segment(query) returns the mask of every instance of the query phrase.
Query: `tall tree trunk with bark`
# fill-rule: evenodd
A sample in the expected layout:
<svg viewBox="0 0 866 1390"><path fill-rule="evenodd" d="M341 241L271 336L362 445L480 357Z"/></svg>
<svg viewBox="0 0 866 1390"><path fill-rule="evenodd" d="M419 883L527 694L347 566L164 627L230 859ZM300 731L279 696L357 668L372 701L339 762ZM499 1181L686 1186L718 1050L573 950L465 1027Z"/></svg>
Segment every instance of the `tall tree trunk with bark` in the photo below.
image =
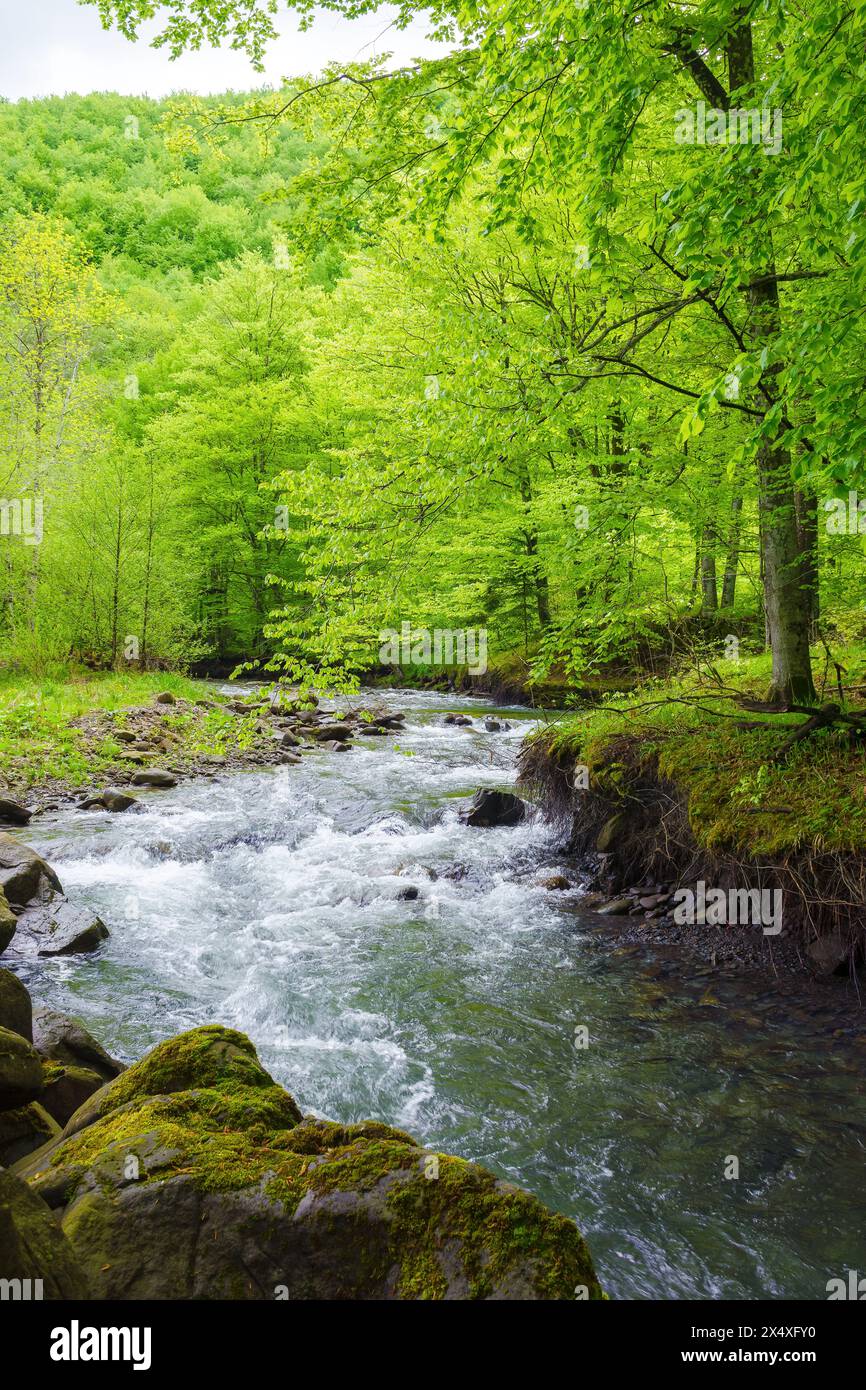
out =
<svg viewBox="0 0 866 1390"><path fill-rule="evenodd" d="M815 699L809 647L811 614L809 600L803 588L801 553L789 451L780 444L778 437L761 443L757 456L759 499L762 523L764 602L772 660L771 698L808 704ZM772 344L780 332L781 316L772 242L769 230L764 231L768 249L761 272L746 289L749 311L748 334L755 348ZM743 89L754 94L754 63L751 24L745 20L729 35L727 49L731 92ZM771 366L763 375L761 387L770 389L778 369Z"/></svg>
<svg viewBox="0 0 866 1390"><path fill-rule="evenodd" d="M736 583L739 561L740 537L742 516L743 496L741 492L736 492L731 501L731 521L728 539L722 588L721 605L723 609L732 607L735 599Z"/></svg>
<svg viewBox="0 0 866 1390"><path fill-rule="evenodd" d="M701 545L701 611L702 615L713 614L718 610L718 595L715 553L713 549L713 535L710 527L706 526L702 530Z"/></svg>
<svg viewBox="0 0 866 1390"><path fill-rule="evenodd" d="M816 640L820 610L819 587L818 532L818 501L813 491L799 489L795 490L795 506L801 558L801 582L804 598L809 607L810 638Z"/></svg>

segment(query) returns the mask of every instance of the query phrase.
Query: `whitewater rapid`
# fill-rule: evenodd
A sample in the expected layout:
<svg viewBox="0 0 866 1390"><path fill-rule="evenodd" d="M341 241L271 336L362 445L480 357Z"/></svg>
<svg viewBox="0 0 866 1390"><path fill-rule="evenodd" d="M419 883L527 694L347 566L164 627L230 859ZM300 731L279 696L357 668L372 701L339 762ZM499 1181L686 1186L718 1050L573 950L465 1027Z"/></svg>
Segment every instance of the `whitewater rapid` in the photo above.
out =
<svg viewBox="0 0 866 1390"><path fill-rule="evenodd" d="M131 1061L163 1038L203 1022L221 1022L251 1035L267 1068L308 1110L343 1122L374 1118L408 1129L426 1144L480 1161L576 1219L589 1240L604 1285L617 1297L825 1297L824 1281L865 1256L858 1212L866 1120L862 1088L863 1037L832 1041L832 1021L792 1011L740 981L714 982L711 1004L705 974L666 954L613 950L602 920L581 908L578 876L562 857L556 831L536 816L516 828L466 828L458 812L477 787L512 785L517 749L536 716L525 708L496 711L512 728L486 732L489 702L421 692L376 692L366 698L407 712L406 729L392 737L357 739L351 753L305 752L301 765L190 780L167 792L143 792L141 813L65 812L33 823L24 837L54 864L70 897L99 911L112 935L97 956L21 963L21 972L37 1000L78 1016L110 1050ZM567 893L546 890L542 880L565 870L577 886ZM723 1179L724 1158L740 1155L742 1178L734 1184ZM448 709L470 714L471 728L442 724ZM591 1045L575 1045L584 1027Z"/></svg>

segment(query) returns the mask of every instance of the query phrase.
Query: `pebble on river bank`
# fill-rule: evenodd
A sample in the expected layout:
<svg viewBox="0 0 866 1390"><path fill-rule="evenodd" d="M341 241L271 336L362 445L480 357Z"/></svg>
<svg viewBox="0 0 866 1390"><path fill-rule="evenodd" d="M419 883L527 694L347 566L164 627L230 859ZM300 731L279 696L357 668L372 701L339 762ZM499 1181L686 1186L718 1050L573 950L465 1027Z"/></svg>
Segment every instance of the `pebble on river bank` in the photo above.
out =
<svg viewBox="0 0 866 1390"><path fill-rule="evenodd" d="M286 755L291 751L318 748L331 753L351 750L356 736L393 736L405 725L405 714L383 708L349 708L341 713L319 710L317 698L284 688L263 699L256 693L244 698L202 698L192 701L162 691L150 705L92 711L69 722L78 733L83 755L91 762L93 775L123 785L170 787L184 776L208 776L219 766L231 771L298 764L300 758ZM28 789L50 795L32 813L14 801L0 799L0 824L6 804L9 823L24 824L30 815L57 808L57 798L93 803L85 809L99 809L97 802L106 798L106 793L50 778ZM105 743L117 745L113 759L105 757ZM214 728L211 720L215 713L224 716L223 726ZM108 810L126 809L105 805Z"/></svg>

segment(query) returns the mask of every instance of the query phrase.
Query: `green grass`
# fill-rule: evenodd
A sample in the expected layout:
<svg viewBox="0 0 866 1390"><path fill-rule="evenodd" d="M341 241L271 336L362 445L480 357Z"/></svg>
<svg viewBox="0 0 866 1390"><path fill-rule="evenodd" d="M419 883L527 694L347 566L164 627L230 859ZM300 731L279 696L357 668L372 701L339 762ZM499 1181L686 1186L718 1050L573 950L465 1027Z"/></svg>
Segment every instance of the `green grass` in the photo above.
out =
<svg viewBox="0 0 866 1390"><path fill-rule="evenodd" d="M86 673L63 680L47 679L39 681L24 676L0 675L0 784L18 790L51 782L77 786L111 768L121 751L120 745L109 737L90 747L81 730L70 726L70 721L95 711L149 704L155 694L166 689L179 697L195 700L205 691L203 684L172 673Z"/></svg>
<svg viewBox="0 0 866 1390"><path fill-rule="evenodd" d="M689 821L697 843L707 848L775 856L806 847L815 852L862 850L866 844L866 745L853 745L842 729L822 730L792 747L782 763L775 760L783 741L806 717L802 715L765 715L744 711L723 695L736 691L761 699L769 686L770 657L763 655L735 662L715 662L711 670L643 684L637 691L609 694L597 708L558 719L539 733L549 752L561 765L572 759L590 768L590 786L618 797L627 794L629 781L642 774L657 775L675 784L688 799ZM866 646L851 646L844 650L844 679L848 708L866 708ZM824 651L813 651L820 701L839 701L833 669L824 683ZM742 729L744 721L760 727Z"/></svg>

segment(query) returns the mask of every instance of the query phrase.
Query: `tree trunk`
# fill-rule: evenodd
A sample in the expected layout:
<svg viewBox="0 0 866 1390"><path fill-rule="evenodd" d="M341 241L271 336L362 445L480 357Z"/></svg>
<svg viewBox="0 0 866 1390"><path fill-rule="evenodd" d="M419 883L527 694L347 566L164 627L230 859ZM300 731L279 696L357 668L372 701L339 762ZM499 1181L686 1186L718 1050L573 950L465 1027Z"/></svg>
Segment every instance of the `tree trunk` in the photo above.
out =
<svg viewBox="0 0 866 1390"><path fill-rule="evenodd" d="M809 648L810 626L810 605L802 584L802 565L789 452L778 444L778 439L763 442L758 449L757 462L763 555L764 603L772 660L771 698L807 704L815 699ZM746 292L749 308L748 334L756 347L771 344L780 331L780 309L772 243L769 231L764 232L768 248L761 274L754 276ZM745 21L729 35L727 49L731 91L743 88L754 91L754 65L751 24ZM771 385L778 368L771 367L763 374L762 385Z"/></svg>
<svg viewBox="0 0 866 1390"><path fill-rule="evenodd" d="M739 554L743 499L742 493L736 493L731 502L731 525L729 533L722 587L721 606L724 609L732 607L735 599L736 582L739 563Z"/></svg>
<svg viewBox="0 0 866 1390"><path fill-rule="evenodd" d="M700 545L701 613L705 615L716 612L718 608L718 596L715 554L713 548L713 537L712 528L705 525L702 530Z"/></svg>
<svg viewBox="0 0 866 1390"><path fill-rule="evenodd" d="M796 489L795 494L795 508L801 559L801 583L804 597L809 609L810 629L810 638L815 641L820 613L818 547L818 502L814 493Z"/></svg>
<svg viewBox="0 0 866 1390"><path fill-rule="evenodd" d="M528 524L523 530L525 552L529 563L528 567L532 582L535 598L535 604L540 628L543 632L550 624L550 614L548 581L538 554L538 534L534 526ZM532 488L527 470L522 468L520 478L520 493L527 514L532 501Z"/></svg>

